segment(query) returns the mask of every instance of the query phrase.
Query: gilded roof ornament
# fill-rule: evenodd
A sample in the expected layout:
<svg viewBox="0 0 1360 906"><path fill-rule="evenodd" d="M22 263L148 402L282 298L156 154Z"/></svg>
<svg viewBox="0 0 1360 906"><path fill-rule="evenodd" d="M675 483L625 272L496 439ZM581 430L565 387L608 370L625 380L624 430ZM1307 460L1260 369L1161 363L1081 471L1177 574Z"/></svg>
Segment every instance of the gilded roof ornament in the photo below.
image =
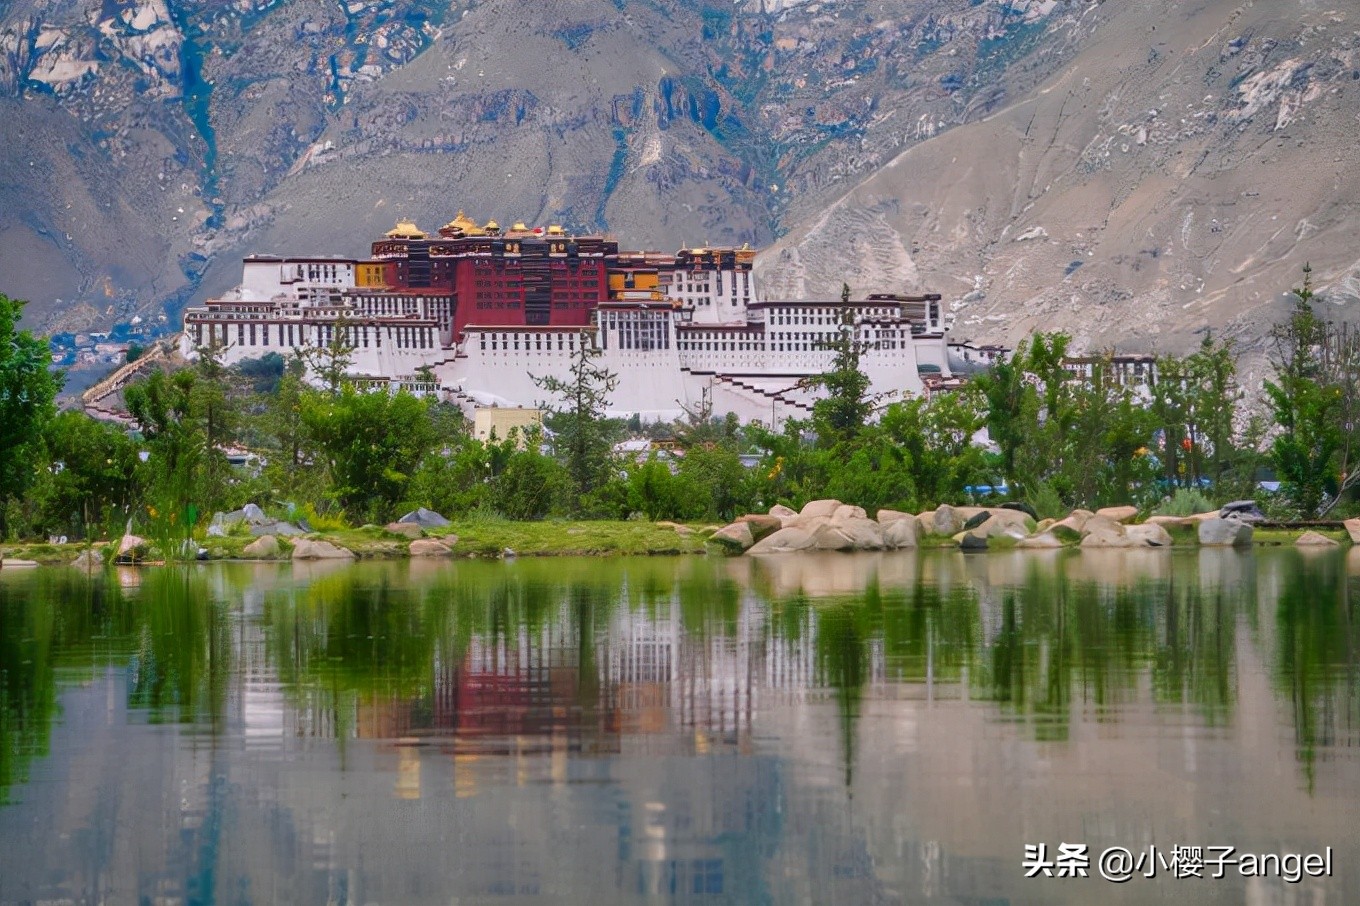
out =
<svg viewBox="0 0 1360 906"><path fill-rule="evenodd" d="M426 235L415 223L409 220L399 220L394 228L385 234L387 238L414 239L425 239Z"/></svg>

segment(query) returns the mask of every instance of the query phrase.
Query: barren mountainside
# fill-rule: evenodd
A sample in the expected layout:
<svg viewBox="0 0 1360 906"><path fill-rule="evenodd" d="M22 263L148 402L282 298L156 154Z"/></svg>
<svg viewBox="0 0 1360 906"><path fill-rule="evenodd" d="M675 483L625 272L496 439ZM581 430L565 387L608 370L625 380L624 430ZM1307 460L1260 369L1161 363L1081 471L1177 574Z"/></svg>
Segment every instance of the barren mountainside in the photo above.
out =
<svg viewBox="0 0 1360 906"><path fill-rule="evenodd" d="M1013 340L1034 327L1069 329L1084 346L1183 347L1203 327L1224 328L1255 349L1305 259L1337 301L1360 304L1355 130L1360 101L1360 5L1350 2L977 0L683 2L679 0L568 0L541 4L422 0L12 0L0 13L0 290L30 298L34 326L73 330L156 313L234 284L241 255L258 251L357 255L400 215L434 228L456 212L614 232L626 245L670 249L687 242L775 244L758 263L768 291L833 296L845 280L857 291L934 289L957 304L956 332L976 340Z"/></svg>

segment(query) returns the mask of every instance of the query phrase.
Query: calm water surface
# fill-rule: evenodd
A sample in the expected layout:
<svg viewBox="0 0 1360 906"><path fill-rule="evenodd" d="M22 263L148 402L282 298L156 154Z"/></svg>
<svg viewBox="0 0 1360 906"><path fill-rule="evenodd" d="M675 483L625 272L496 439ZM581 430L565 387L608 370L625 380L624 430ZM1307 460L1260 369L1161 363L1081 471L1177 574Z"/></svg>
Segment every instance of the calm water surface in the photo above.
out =
<svg viewBox="0 0 1360 906"><path fill-rule="evenodd" d="M1360 552L1050 552L851 555L773 559L600 559L316 566L244 565L134 571L88 580L71 571L46 570L0 575L0 902L219 903L1049 903L1172 902L1332 904L1360 898ZM1250 853L1332 852L1332 878L1208 878L1176 878L1165 869L1115 885L1098 877L1096 857L1110 846L1169 857L1173 846L1232 846ZM1025 878L1025 844L1086 844L1090 878Z"/></svg>

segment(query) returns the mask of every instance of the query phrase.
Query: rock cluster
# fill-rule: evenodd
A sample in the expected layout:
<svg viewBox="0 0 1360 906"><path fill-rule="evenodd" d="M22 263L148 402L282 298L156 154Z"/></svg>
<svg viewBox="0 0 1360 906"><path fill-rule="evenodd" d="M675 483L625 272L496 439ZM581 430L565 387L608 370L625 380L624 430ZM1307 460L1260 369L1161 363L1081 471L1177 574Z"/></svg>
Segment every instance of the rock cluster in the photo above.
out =
<svg viewBox="0 0 1360 906"><path fill-rule="evenodd" d="M732 553L748 552L756 555L805 550L882 550L917 546L921 533L918 522L911 515L883 509L876 519L869 518L863 508L844 504L836 499L810 501L799 513L785 506L774 506L768 515L747 515L717 531L709 538L710 542Z"/></svg>
<svg viewBox="0 0 1360 906"><path fill-rule="evenodd" d="M1218 510L1187 517L1154 516L1142 523L1134 523L1139 511L1133 506L1106 507L1094 512L1077 508L1062 519L1036 521L1032 510L1022 505L971 507L943 505L918 515L883 508L871 519L862 508L832 499L809 501L800 512L779 504L767 514L749 514L713 531L707 543L728 554L774 554L808 550L841 551L889 550L919 547L924 536L952 540L963 551L985 550L998 544L1023 549L1052 549L1075 546L1085 549L1112 548L1142 549L1171 547L1174 530L1186 535L1191 529L1202 546L1230 546L1251 544L1253 537L1252 512L1237 509L1224 516ZM1321 545L1336 543L1310 533L1299 540L1300 545ZM1353 538L1360 544L1360 518L1345 523Z"/></svg>
<svg viewBox="0 0 1360 906"><path fill-rule="evenodd" d="M294 536L303 534L310 528L270 517L256 504L248 503L241 510L215 513L207 531L208 536L219 537L228 535L234 527L243 524L249 527L250 534L258 538L266 535L281 536Z"/></svg>

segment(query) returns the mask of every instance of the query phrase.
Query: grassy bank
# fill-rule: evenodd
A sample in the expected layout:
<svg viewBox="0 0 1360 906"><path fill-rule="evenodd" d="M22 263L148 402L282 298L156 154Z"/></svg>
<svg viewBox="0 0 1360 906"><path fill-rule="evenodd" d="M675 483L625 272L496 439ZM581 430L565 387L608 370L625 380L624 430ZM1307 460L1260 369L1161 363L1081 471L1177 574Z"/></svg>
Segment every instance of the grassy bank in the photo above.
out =
<svg viewBox="0 0 1360 906"><path fill-rule="evenodd" d="M672 555L704 552L704 540L713 527L686 526L678 529L672 525L630 521L552 521L522 522L493 518L479 517L457 521L445 528L426 532L426 537L451 541L453 557L502 557L508 550L519 556L618 555ZM359 559L396 559L408 557L410 539L374 526L317 531L304 537L314 540L324 540L353 552ZM0 558L34 561L43 565L67 565L86 549L86 544L13 543L0 545ZM243 549L257 539L248 534L236 533L222 537L199 537L196 542L208 551L209 560L249 560ZM282 549L277 559L288 559L292 547L287 538L279 538ZM95 545L101 552L111 546L105 542Z"/></svg>
<svg viewBox="0 0 1360 906"><path fill-rule="evenodd" d="M672 555L702 553L713 526L681 526L633 521L548 521L520 522L490 517L477 517L456 521L446 528L428 532L426 536L452 543L452 557L503 557L508 550L519 556ZM330 542L353 552L360 559L400 559L408 556L410 539L374 526L319 531L304 537ZM0 545L0 557L54 565L69 565L87 546L83 544L12 543ZM256 539L248 534L234 534L224 537L199 537L198 544L207 549L209 560L249 560L243 549ZM1291 546L1305 530L1256 529L1253 546ZM1194 529L1174 526L1169 529L1176 547L1196 547L1198 543ZM919 541L922 549L957 549L957 542L948 536L926 535ZM1349 544L1348 534L1340 529L1320 532L1344 546ZM278 559L290 559L291 544L282 538ZM993 538L993 549L1010 548L1014 544ZM95 547L104 551L110 546L103 542Z"/></svg>

